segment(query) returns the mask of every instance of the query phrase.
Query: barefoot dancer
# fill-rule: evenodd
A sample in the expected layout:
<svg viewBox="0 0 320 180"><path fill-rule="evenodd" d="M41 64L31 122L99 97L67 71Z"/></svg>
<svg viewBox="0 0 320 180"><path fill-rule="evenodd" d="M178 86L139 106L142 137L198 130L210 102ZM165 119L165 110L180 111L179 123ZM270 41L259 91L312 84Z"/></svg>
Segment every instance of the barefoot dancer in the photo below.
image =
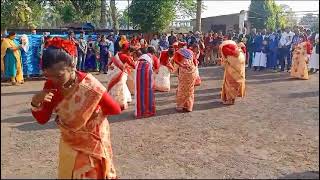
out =
<svg viewBox="0 0 320 180"><path fill-rule="evenodd" d="M307 80L309 79L308 70L308 65L307 65L309 60L308 57L308 53L310 53L312 48L311 44L308 42L303 42L296 45L296 47L294 49L292 59L292 65L290 75L294 78Z"/></svg>
<svg viewBox="0 0 320 180"><path fill-rule="evenodd" d="M175 63L178 65L178 72L179 70L178 79L178 84L176 96L176 101L177 105L176 108L178 111L182 111L191 112L193 108L194 98L194 87L196 79L196 68L193 62L193 52L189 49L180 49L175 53L174 58Z"/></svg>
<svg viewBox="0 0 320 180"><path fill-rule="evenodd" d="M143 54L139 57L135 72L135 117L138 118L143 118L147 117L154 116L156 111L155 106L155 99L153 86L154 82L153 75L153 62L152 58L150 54L147 54L147 49L145 48L141 48L141 53Z"/></svg>
<svg viewBox="0 0 320 180"><path fill-rule="evenodd" d="M119 114L121 111L120 107L108 94L105 87L95 78L90 74L75 71L72 62L77 48L69 41L58 38L54 38L49 42L46 50L44 50L42 67L44 74L48 79L45 83L42 91L33 96L31 104L32 106L32 113L36 120L41 124L48 122L53 112L57 114L56 121L61 131L61 136L59 150L59 156L58 179L109 179L116 178L116 172L113 166L109 124L106 116L109 115Z"/></svg>
<svg viewBox="0 0 320 180"><path fill-rule="evenodd" d="M121 47L121 51L117 53L114 57L112 57L110 63L109 61L110 70L108 74L107 75L108 82L107 89L110 94L120 105L123 110L128 108L128 102L132 102L131 94L127 86L128 72L129 74L131 69L135 69L135 63L134 63L129 51L129 42L124 42Z"/></svg>
<svg viewBox="0 0 320 180"><path fill-rule="evenodd" d="M230 104L228 105L234 104L236 96L237 97L244 97L245 93L245 56L241 48L239 48L235 42L231 40L227 40L222 43L219 48L220 53L222 57L222 66L223 64L225 69L224 72L223 85L222 87L221 98L224 104Z"/></svg>
<svg viewBox="0 0 320 180"><path fill-rule="evenodd" d="M172 47L167 50L163 50L160 54L160 58L159 56L160 61L160 65L158 73L155 76L155 90L158 91L165 92L169 92L170 90L170 79L171 73L174 69L173 65L171 63L171 59L173 58L175 49L173 48Z"/></svg>

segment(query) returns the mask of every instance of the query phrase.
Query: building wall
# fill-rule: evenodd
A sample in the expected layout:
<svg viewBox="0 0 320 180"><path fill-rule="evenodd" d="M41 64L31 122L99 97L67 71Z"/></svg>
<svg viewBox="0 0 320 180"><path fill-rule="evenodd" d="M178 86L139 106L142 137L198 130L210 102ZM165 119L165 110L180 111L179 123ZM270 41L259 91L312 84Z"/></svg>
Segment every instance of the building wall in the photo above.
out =
<svg viewBox="0 0 320 180"><path fill-rule="evenodd" d="M225 32L229 32L227 31L234 30L239 31L240 29L238 28L243 28L245 25L248 31L250 29L250 25L247 21L247 12L242 12L242 17L240 17L240 13L233 14L227 15L218 16L205 18L202 18L201 23L201 28L202 32L207 32L211 31L212 26L217 25L221 25L226 27L224 31ZM196 20L194 19L192 19L192 23L191 23L195 31Z"/></svg>

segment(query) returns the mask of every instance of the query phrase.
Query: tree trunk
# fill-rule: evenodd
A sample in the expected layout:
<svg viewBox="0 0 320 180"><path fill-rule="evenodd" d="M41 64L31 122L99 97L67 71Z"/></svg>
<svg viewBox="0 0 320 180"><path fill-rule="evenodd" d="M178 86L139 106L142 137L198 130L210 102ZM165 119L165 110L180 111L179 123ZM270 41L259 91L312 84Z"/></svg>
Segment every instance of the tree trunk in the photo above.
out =
<svg viewBox="0 0 320 180"><path fill-rule="evenodd" d="M103 28L107 28L107 5L106 0L101 0L101 12L100 27Z"/></svg>
<svg viewBox="0 0 320 180"><path fill-rule="evenodd" d="M131 29L130 28L130 20L128 15L127 19L128 23L127 21L127 30ZM126 1L128 2L128 6L127 10L128 10L127 14L129 14L130 0Z"/></svg>
<svg viewBox="0 0 320 180"><path fill-rule="evenodd" d="M110 0L111 17L112 19L112 27L114 32L117 33L119 29L118 22L117 11L116 7L115 0Z"/></svg>
<svg viewBox="0 0 320 180"><path fill-rule="evenodd" d="M201 31L201 14L202 4L202 0L197 0L197 5L196 20L196 31L202 32Z"/></svg>

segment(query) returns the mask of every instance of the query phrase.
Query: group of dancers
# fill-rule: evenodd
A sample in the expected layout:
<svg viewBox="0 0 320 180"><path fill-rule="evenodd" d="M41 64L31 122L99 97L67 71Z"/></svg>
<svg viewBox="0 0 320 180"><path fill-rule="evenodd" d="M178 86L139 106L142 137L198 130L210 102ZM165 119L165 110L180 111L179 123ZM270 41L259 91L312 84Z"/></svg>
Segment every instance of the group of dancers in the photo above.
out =
<svg viewBox="0 0 320 180"><path fill-rule="evenodd" d="M177 111L186 112L192 112L194 101L194 94L195 86L201 85L201 80L198 67L199 61L198 61L200 53L199 45L196 43L189 47L184 42L176 42L166 50L161 51L158 59L154 46L150 46L143 48L136 49L130 47L130 44L124 36L120 42L121 49L110 61L108 65L109 69L107 76L107 89L109 93L120 105L122 109L128 109L128 103L132 102L132 95L134 95L135 114L136 118L140 118L152 116L156 114L155 91L166 92L170 91L170 75L175 73L178 77L178 85L176 93L176 107ZM233 104L237 96L243 97L245 93L245 59L243 50L233 41L225 41L221 46L221 51L222 59L227 60L231 54L234 58L229 63L224 63L227 70L224 79L224 84L222 90L222 101L226 104ZM239 65L232 61L240 61Z"/></svg>
<svg viewBox="0 0 320 180"><path fill-rule="evenodd" d="M170 91L170 73L176 73L178 77L178 87L176 93L176 107L178 111L192 111L194 100L194 87L201 84L197 65L198 47L195 45L189 48L185 47L185 43L176 43L167 50L161 52L158 59L153 47L135 49L130 47L129 43L124 38L120 41L121 51L114 56L108 64L110 70L107 75L108 85L103 85L91 74L78 71L75 68L76 45L71 41L56 37L47 42L42 58L42 66L43 72L47 79L44 86L43 90L33 96L31 103L33 116L41 124L48 122L53 112L57 115L55 120L61 132L61 138L59 148L59 158L58 177L64 179L77 178L113 179L117 178L115 168L113 164L109 124L106 116L120 114L122 110L129 108L127 103L132 101L131 94L135 95L135 116L139 118L153 116L156 112L154 91ZM221 98L225 104L233 104L236 97L245 95L245 57L240 47L233 41L224 41L220 47L221 56L225 69Z"/></svg>
<svg viewBox="0 0 320 180"><path fill-rule="evenodd" d="M33 96L31 104L33 117L41 124L47 123L54 111L57 115L55 120L61 132L61 138L59 148L59 158L58 177L64 179L77 178L113 179L117 178L115 169L112 159L112 153L109 124L106 116L119 114L128 107L128 103L132 102L132 95L134 95L135 115L137 119L156 115L155 91L170 92L170 74L176 74L178 78L178 86L176 92L176 110L183 112L191 112L193 108L195 86L201 85L198 67L199 47L197 43L187 48L185 43L176 42L166 50L161 51L158 59L153 46L136 48L130 47L130 43L123 36L119 43L121 50L113 56L108 64L107 85L102 85L92 74L77 71L75 67L76 45L71 41L56 37L47 42L42 58L42 65L43 73L47 78L43 90ZM219 47L220 62L224 69L223 82L221 92L221 101L228 106L234 104L237 97L244 97L246 89L245 80L246 49L244 44L225 39ZM291 75L297 78L305 79L307 56L310 46L304 42L298 45L294 51Z"/></svg>

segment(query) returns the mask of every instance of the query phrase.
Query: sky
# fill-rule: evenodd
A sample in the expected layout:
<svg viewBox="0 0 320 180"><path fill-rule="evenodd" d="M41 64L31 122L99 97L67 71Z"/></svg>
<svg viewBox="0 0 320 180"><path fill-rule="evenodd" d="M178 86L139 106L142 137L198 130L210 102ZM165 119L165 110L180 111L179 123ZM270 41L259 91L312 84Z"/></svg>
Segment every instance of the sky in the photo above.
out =
<svg viewBox="0 0 320 180"><path fill-rule="evenodd" d="M203 4L206 6L206 10L202 13L202 18L206 17L223 15L228 14L238 13L242 10L248 10L249 4L250 6L250 2L249 0L237 1L221 1L207 0L203 0ZM301 1L295 0L291 1L278 0L274 1L278 4L285 4L289 5L292 9L294 11L319 11L319 0L312 0L306 1L308 0ZM117 6L120 10L125 9L128 5L128 1L126 0L116 0ZM300 14L303 12L299 13Z"/></svg>

